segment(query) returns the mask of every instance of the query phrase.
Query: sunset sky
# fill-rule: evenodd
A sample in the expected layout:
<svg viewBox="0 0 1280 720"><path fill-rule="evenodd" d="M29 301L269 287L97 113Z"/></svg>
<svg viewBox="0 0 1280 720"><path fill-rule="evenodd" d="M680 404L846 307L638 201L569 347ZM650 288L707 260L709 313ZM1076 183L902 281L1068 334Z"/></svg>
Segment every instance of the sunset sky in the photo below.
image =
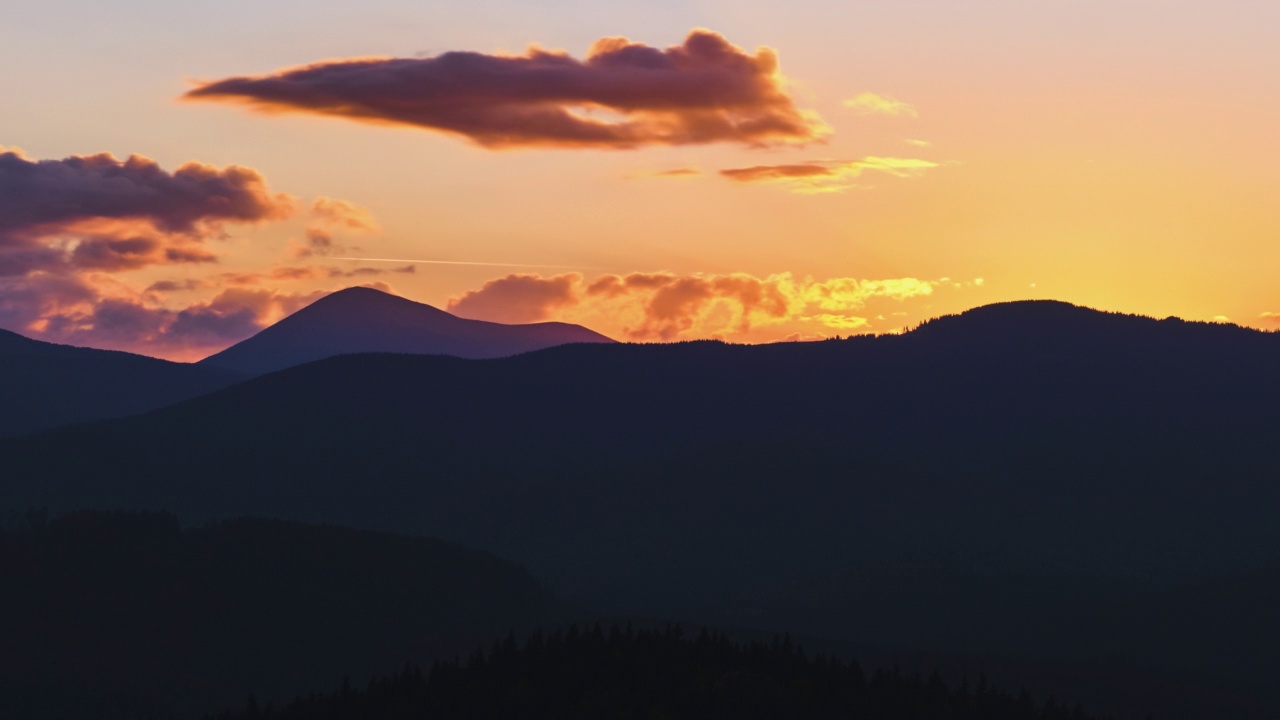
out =
<svg viewBox="0 0 1280 720"><path fill-rule="evenodd" d="M1280 4L1271 0L905 0L756 2L696 0L434 3L404 0L227 0L214 4L148 0L0 0L0 327L41 339L193 360L230 345L328 291L366 283L470 317L507 322L564 319L626 341L713 337L752 342L895 331L934 316L997 301L1048 297L1107 310L1280 328Z"/></svg>

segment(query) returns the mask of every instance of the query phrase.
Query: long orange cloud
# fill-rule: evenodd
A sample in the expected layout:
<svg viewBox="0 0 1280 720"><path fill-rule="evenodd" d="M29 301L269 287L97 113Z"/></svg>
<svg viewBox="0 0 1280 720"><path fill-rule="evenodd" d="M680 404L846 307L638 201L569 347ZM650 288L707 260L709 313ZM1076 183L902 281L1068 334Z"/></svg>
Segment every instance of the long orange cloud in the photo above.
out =
<svg viewBox="0 0 1280 720"><path fill-rule="evenodd" d="M761 47L752 55L710 30L692 31L681 45L660 49L618 37L600 38L581 61L563 52L533 48L518 56L455 52L428 58L369 58L325 61L257 76L233 77L201 84L184 95L184 99L241 103L262 112L299 112L423 128L457 135L485 148L633 148L651 145L679 145L732 142L754 146L807 143L822 139L829 131L816 114L799 109L785 87L775 50Z"/></svg>

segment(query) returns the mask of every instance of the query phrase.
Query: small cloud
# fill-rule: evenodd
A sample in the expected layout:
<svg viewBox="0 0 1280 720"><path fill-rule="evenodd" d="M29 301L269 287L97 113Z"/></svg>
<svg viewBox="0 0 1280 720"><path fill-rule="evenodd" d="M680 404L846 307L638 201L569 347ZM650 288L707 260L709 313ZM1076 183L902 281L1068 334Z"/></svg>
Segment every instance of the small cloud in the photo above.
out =
<svg viewBox="0 0 1280 720"><path fill-rule="evenodd" d="M795 164L773 165L762 165L721 170L719 174L733 181L744 183L778 183L793 192L805 194L839 192L856 186L849 181L868 171L879 172L903 178L917 176L930 169L940 167L936 162L920 159L870 156L856 161L817 161Z"/></svg>
<svg viewBox="0 0 1280 720"><path fill-rule="evenodd" d="M926 140L918 139L905 139L904 142L911 146L919 148L929 148L934 144Z"/></svg>
<svg viewBox="0 0 1280 720"><path fill-rule="evenodd" d="M827 314L820 314L803 318L804 320L815 321L826 327L834 329L850 330L863 329L868 327L870 323L868 319L863 317L839 315Z"/></svg>
<svg viewBox="0 0 1280 720"><path fill-rule="evenodd" d="M321 196L315 200L310 209L312 220L305 229L306 245L290 244L289 255L295 259L303 259L315 255L324 256L348 252L352 249L336 243L333 233L336 229L356 233L367 233L376 232L379 228L372 214L366 209L348 201Z"/></svg>
<svg viewBox="0 0 1280 720"><path fill-rule="evenodd" d="M321 196L315 199L310 209L310 214L318 221L330 226L341 227L362 232L373 232L378 230L378 226L371 212L365 208L348 201Z"/></svg>
<svg viewBox="0 0 1280 720"><path fill-rule="evenodd" d="M1215 315L1213 319L1214 322L1223 323L1229 323L1231 319L1227 316L1223 315Z"/></svg>
<svg viewBox="0 0 1280 720"><path fill-rule="evenodd" d="M919 116L917 111L914 107L907 103L896 99L870 92L865 92L843 102L844 107L849 108L860 114L867 115L882 115L915 118Z"/></svg>
<svg viewBox="0 0 1280 720"><path fill-rule="evenodd" d="M363 267L346 270L338 268L330 268L327 272L328 277L333 278L353 278L378 276L392 273L401 274L415 274L417 269L415 265L405 265L405 266L390 268L379 268Z"/></svg>
<svg viewBox="0 0 1280 720"><path fill-rule="evenodd" d="M557 308L578 303L577 287L582 279L576 272L545 279L535 274L513 274L486 282L481 289L467 292L461 296L449 300L447 310L460 316L506 323L528 323L544 320Z"/></svg>
<svg viewBox="0 0 1280 720"><path fill-rule="evenodd" d="M703 174L699 168L693 167L683 167L657 172L656 175L660 177L684 177L699 176Z"/></svg>
<svg viewBox="0 0 1280 720"><path fill-rule="evenodd" d="M780 342L812 342L826 340L828 336L818 333L812 333L794 332L784 336Z"/></svg>

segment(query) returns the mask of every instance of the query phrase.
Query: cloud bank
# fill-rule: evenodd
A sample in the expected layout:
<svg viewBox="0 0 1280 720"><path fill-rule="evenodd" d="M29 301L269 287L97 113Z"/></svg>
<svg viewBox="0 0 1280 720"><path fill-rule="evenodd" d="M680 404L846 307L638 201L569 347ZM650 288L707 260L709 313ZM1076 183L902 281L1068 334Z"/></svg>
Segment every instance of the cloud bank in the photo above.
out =
<svg viewBox="0 0 1280 720"><path fill-rule="evenodd" d="M0 327L11 327L31 337L52 342L129 351L177 360L194 361L246 338L325 295L333 290L290 291L247 283L228 283L229 287L203 281L189 282L159 281L141 293L103 275L36 275L6 281L0 293ZM166 293L205 289L222 286L212 297L174 308L156 302ZM383 281L364 284L389 292L393 289Z"/></svg>
<svg viewBox="0 0 1280 720"><path fill-rule="evenodd" d="M364 280L387 273L414 273L413 265L385 269L299 266L276 267L262 272L215 272L196 277L155 280L158 269L216 265L215 241L226 236L229 225L282 221L294 215L296 202L288 195L272 192L261 174L250 168L189 162L170 172L138 154L121 161L106 153L55 160L30 160L17 150L0 148L0 326L43 340L132 351L191 360L246 337L323 294L324 290L290 292L263 286L289 281ZM310 206L307 236L323 232L328 246L333 246L332 232L369 232L377 228L370 213L346 201L321 197ZM151 285L141 292L117 276L151 267ZM203 293L206 298L175 305L171 300L178 293Z"/></svg>
<svg viewBox="0 0 1280 720"><path fill-rule="evenodd" d="M184 95L185 99L239 103L265 113L293 112L332 116L367 122L417 127L457 135L485 148L634 148L653 145L683 145L728 142L757 146L811 143L830 133L817 115L798 108L786 89L775 50L761 47L752 55L710 30L693 30L680 45L660 49L619 37L600 38L581 61L563 52L532 47L522 55L492 55L473 52L450 52L430 58L368 58L325 61L257 76L233 77L201 84Z"/></svg>
<svg viewBox="0 0 1280 720"><path fill-rule="evenodd" d="M109 154L74 156L60 160L30 160L17 151L0 149L0 277L22 276L33 272L69 272L78 270L123 271L152 265L213 262L216 258L202 243L221 234L226 223L253 223L283 219L294 211L290 197L270 192L263 177L251 168L232 166L220 168L191 161L169 173L147 158L135 155L122 162Z"/></svg>
<svg viewBox="0 0 1280 720"><path fill-rule="evenodd" d="M909 278L875 280L836 278L821 281L797 278L788 273L759 277L741 273L714 275L687 275L661 272L601 276L589 281L575 273L549 277L532 274L511 275L490 281L480 288L449 300L448 310L462 316L504 322L528 322L551 319L583 323L622 338L639 341L664 341L688 338L740 336L762 326L806 327L811 338L817 331L838 332L869 328L873 314L867 312L868 304L877 301L898 302L932 295L936 288L953 285L948 281L932 281Z"/></svg>

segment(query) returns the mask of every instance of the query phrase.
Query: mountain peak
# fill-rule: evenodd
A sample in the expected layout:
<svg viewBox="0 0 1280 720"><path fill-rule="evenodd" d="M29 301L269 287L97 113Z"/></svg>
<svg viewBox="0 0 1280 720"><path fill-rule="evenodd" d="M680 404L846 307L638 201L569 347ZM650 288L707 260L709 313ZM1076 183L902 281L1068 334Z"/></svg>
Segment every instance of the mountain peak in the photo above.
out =
<svg viewBox="0 0 1280 720"><path fill-rule="evenodd" d="M577 325L558 323L508 325L460 318L438 308L368 287L350 287L326 296L246 340L200 362L258 375L337 355L376 352L450 355L467 358L496 358L569 343L612 342L609 338Z"/></svg>
<svg viewBox="0 0 1280 720"><path fill-rule="evenodd" d="M355 303L386 303L391 302L403 304L408 303L419 305L423 304L368 286L352 286L331 293L313 303L311 306Z"/></svg>
<svg viewBox="0 0 1280 720"><path fill-rule="evenodd" d="M418 302L377 289L363 286L353 286L334 292L319 299L286 318L281 322L358 322L366 318L378 318L388 320L399 317L411 322L430 316L444 322L456 318L445 311L430 305Z"/></svg>

